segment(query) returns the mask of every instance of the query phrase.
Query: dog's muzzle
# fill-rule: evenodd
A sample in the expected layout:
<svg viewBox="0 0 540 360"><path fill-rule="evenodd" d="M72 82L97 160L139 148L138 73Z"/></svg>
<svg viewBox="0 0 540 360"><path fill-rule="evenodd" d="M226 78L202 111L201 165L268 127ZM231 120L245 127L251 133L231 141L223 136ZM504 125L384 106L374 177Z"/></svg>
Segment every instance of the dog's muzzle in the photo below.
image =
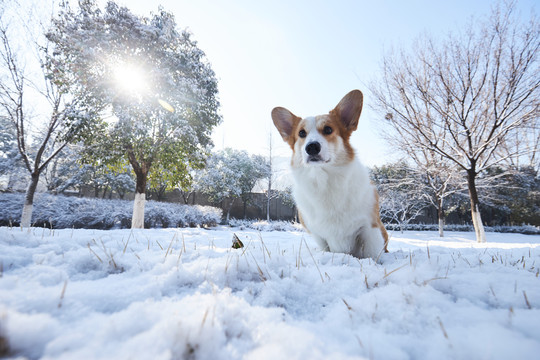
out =
<svg viewBox="0 0 540 360"><path fill-rule="evenodd" d="M319 142L315 141L309 143L305 146L305 150L308 156L307 161L308 162L320 162L324 159L320 156L321 146Z"/></svg>

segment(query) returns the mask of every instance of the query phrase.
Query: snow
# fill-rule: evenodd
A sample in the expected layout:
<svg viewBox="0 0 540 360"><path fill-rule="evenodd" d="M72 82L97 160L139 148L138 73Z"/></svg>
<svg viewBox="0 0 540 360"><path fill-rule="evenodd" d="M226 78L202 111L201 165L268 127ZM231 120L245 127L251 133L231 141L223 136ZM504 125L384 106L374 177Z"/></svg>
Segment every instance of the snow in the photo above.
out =
<svg viewBox="0 0 540 360"><path fill-rule="evenodd" d="M347 255L321 252L309 235L301 231L260 232L244 228L121 230L54 230L39 228L26 229L1 227L0 236L0 334L9 344L9 356L36 359L318 359L480 359L536 358L540 352L540 236L487 233L487 243L476 244L473 233L446 232L447 238L439 239L436 232L418 232L392 233L389 252L377 263L370 259L359 260ZM242 249L231 249L234 232L246 246Z"/></svg>

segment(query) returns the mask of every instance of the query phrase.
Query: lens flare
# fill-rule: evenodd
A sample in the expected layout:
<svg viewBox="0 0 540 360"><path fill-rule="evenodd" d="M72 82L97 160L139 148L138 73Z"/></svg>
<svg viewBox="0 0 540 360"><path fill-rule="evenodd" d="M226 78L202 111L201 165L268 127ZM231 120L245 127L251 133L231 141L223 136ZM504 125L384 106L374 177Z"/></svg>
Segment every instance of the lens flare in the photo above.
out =
<svg viewBox="0 0 540 360"><path fill-rule="evenodd" d="M161 99L158 99L158 103L166 110L172 113L176 112L175 111L174 107L170 105L170 104L165 101Z"/></svg>

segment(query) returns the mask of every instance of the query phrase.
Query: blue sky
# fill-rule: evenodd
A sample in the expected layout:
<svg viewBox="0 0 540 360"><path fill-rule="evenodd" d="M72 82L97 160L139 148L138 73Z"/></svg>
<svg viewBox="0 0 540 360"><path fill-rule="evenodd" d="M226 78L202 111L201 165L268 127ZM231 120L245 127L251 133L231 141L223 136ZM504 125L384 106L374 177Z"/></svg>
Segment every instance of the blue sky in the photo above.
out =
<svg viewBox="0 0 540 360"><path fill-rule="evenodd" d="M326 113L351 89L361 89L364 93L364 108L358 131L352 136L351 141L362 161L368 165L379 165L394 159L391 149L378 135L377 131L382 115L370 110L371 97L366 85L378 76L381 59L385 49L407 47L424 31L440 38L466 25L472 17L487 16L496 1L480 0L468 0L440 1L436 0L384 1L307 0L295 1L276 0L270 1L164 0L160 2L135 0L119 0L120 5L126 5L136 14L147 15L152 11L156 11L159 3L167 10L175 14L178 25L183 28L189 28L205 53L218 77L223 124L214 131L214 141L217 149L228 147L243 149L253 153L264 154L268 152L269 133L272 134L274 155L289 156L289 147L283 143L270 118L271 108L282 105L301 117ZM532 9L539 10L535 0L520 0L517 4L522 15L527 17Z"/></svg>

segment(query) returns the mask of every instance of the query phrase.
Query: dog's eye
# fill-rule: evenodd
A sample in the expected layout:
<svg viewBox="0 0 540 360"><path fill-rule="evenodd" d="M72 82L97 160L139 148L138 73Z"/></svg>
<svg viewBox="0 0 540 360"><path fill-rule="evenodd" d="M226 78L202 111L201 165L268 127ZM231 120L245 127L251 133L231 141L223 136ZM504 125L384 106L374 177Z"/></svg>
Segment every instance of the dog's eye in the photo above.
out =
<svg viewBox="0 0 540 360"><path fill-rule="evenodd" d="M306 131L302 129L302 130L299 131L299 137L301 138L305 138L307 135Z"/></svg>
<svg viewBox="0 0 540 360"><path fill-rule="evenodd" d="M329 126L325 126L323 129L323 133L326 135L328 135L332 133L333 131L333 129Z"/></svg>

